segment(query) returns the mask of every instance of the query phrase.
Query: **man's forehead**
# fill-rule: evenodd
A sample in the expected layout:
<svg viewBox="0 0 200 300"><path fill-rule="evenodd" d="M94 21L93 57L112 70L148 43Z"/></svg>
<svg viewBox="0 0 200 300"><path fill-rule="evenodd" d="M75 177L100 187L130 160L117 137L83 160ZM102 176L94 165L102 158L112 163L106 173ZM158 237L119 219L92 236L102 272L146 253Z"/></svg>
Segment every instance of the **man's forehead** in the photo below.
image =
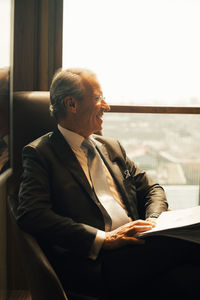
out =
<svg viewBox="0 0 200 300"><path fill-rule="evenodd" d="M93 91L101 92L101 88L100 84L95 76L89 76L84 78L83 77L83 82L85 87L88 92L95 92Z"/></svg>

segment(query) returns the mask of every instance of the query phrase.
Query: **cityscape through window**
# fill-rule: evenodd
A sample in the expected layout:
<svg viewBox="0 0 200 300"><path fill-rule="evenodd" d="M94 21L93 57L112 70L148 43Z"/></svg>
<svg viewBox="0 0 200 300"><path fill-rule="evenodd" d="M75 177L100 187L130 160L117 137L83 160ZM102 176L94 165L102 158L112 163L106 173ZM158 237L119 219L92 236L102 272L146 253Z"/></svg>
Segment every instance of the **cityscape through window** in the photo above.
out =
<svg viewBox="0 0 200 300"><path fill-rule="evenodd" d="M139 167L147 172L153 180L160 183L165 189L167 194L170 207L174 209L190 207L199 205L200 189L200 119L199 115L178 115L146 114L134 114L106 113L104 116L104 127L103 134L106 136L116 138L120 141L126 150L129 156Z"/></svg>

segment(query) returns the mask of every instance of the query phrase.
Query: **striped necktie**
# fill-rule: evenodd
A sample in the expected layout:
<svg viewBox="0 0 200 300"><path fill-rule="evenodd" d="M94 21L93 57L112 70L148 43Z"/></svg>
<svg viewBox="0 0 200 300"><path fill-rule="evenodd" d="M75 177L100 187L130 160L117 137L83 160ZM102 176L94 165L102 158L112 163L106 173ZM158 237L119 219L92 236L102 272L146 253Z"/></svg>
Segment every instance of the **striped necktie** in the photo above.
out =
<svg viewBox="0 0 200 300"><path fill-rule="evenodd" d="M103 206L109 215L112 221L112 225L111 230L113 230L129 222L129 219L124 209L120 205L113 197L108 184L102 160L92 141L89 139L85 139L83 142L81 147L86 150L88 161L88 166L89 172L95 193L100 202Z"/></svg>

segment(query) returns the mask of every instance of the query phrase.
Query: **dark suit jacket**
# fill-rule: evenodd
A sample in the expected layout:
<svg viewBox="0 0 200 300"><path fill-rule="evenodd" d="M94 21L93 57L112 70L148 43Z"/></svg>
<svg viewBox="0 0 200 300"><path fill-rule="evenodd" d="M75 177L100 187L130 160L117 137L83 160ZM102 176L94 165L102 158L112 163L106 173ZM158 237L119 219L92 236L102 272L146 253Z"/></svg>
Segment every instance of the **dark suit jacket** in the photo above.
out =
<svg viewBox="0 0 200 300"><path fill-rule="evenodd" d="M18 221L19 225L25 230L36 236L46 247L62 250L62 252L70 252L79 256L87 258L96 235L97 229L104 230L109 230L111 226L111 219L96 198L76 157L68 144L57 129L55 132L47 134L39 138L24 148L23 153L23 164L24 170L19 194ZM158 184L152 182L145 172L141 171L126 155L124 150L118 141L94 135L94 138L99 141L98 146L99 151L115 182L129 215L132 219L145 218L153 215L157 216L163 211L167 210L167 203L164 191Z"/></svg>

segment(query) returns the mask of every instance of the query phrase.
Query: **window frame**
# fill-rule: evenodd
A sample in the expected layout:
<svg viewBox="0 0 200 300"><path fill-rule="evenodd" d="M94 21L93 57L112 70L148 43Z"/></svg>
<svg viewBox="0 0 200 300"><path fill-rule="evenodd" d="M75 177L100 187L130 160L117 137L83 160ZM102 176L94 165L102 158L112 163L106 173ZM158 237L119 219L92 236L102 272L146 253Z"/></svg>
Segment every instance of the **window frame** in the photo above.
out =
<svg viewBox="0 0 200 300"><path fill-rule="evenodd" d="M126 113L142 113L161 114L200 114L200 107L182 106L147 106L129 105L110 105L111 111L109 112Z"/></svg>

